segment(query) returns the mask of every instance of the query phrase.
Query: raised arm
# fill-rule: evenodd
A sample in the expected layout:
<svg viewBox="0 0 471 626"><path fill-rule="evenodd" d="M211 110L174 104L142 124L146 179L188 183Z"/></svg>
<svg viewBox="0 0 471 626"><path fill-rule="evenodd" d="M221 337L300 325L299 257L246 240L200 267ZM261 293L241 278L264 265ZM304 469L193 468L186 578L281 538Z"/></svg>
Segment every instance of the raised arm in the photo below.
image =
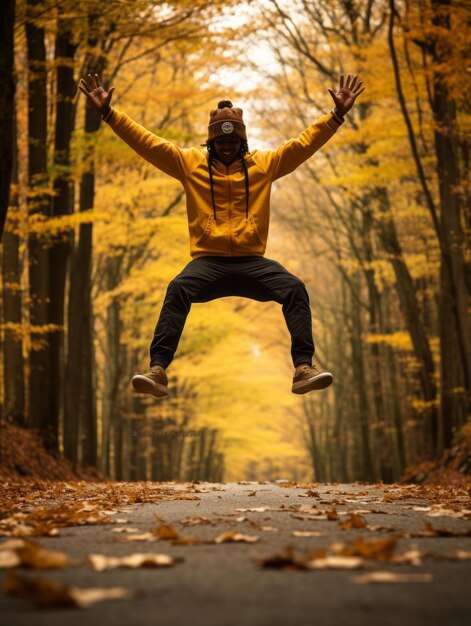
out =
<svg viewBox="0 0 471 626"><path fill-rule="evenodd" d="M275 180L293 171L318 150L333 136L344 120L344 116L352 107L357 97L364 91L364 86L361 90L362 80L357 84L358 75L351 79L350 73L345 82L343 73L340 77L339 89L335 92L329 88L328 90L334 101L335 107L329 114L323 116L307 128L297 137L287 141L274 150L264 152L260 156L265 162L267 173Z"/></svg>
<svg viewBox="0 0 471 626"><path fill-rule="evenodd" d="M97 74L88 74L88 81L80 79L79 88L87 97L91 103L102 115L104 119L118 136L124 140L134 151L165 173L181 181L187 176L187 167L184 156L184 151L174 144L156 135L131 119L128 115L113 108L110 104L115 87L111 87L108 92L104 89Z"/></svg>

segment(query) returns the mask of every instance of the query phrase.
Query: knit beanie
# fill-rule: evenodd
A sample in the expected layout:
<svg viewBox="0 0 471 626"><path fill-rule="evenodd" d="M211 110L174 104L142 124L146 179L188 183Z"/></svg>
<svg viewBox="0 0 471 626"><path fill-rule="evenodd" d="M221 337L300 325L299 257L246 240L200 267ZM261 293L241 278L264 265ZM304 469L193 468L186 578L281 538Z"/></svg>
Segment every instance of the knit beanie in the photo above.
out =
<svg viewBox="0 0 471 626"><path fill-rule="evenodd" d="M247 140L246 132L246 128L242 118L244 112L239 108L233 108L232 102L223 100L218 103L218 108L210 111L210 119L208 127L208 142L222 136L230 136L237 137L243 140Z"/></svg>

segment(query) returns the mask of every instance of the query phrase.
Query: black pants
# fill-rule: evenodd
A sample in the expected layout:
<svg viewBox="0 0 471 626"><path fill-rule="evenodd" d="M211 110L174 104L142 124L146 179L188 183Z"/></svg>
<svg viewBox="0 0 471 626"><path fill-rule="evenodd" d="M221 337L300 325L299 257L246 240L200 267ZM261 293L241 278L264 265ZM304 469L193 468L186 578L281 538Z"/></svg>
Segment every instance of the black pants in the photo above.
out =
<svg viewBox="0 0 471 626"><path fill-rule="evenodd" d="M169 283L161 312L150 348L150 366L161 365L166 369L173 359L192 303L205 302L225 296L240 296L260 301L275 301L282 305L282 309L291 338L291 354L295 367L302 363L312 364L312 358L315 349L312 334L311 313L308 294L304 284L301 280L289 272L278 262L259 256L230 257L212 256L204 256L193 260Z"/></svg>

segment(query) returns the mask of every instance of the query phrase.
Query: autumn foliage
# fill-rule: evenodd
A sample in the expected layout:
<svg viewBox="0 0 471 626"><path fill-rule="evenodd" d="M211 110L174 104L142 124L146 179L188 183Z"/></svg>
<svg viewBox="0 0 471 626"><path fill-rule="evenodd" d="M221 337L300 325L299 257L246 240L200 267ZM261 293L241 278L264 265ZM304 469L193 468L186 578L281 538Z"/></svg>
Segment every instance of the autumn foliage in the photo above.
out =
<svg viewBox="0 0 471 626"><path fill-rule="evenodd" d="M332 0L280 2L128 2L126 13L119 1L18 0L12 24L14 93L11 120L12 157L8 205L2 241L2 314L1 325L2 471L5 475L56 476L83 468L117 480L277 479L331 481L426 480L429 475L452 481L468 472L471 373L469 167L471 85L464 61L470 36L467 8L460 2ZM332 390L296 398L290 391L293 370L289 355L289 336L278 304L229 297L193 307L169 375L171 397L160 403L132 392L129 379L148 364L148 349L168 283L188 263L188 232L183 191L177 182L138 157L110 129L77 89L78 80L89 72L98 72L107 88L114 85L113 104L151 131L185 148L205 142L209 110L224 96L243 107L251 147L272 148L294 136L332 107L327 89L336 85L339 74L358 73L367 88L338 132L319 153L273 187L268 257L278 260L305 282L311 299L316 356L335 376ZM46 453L32 433L19 437L19 427L33 428L45 440Z"/></svg>

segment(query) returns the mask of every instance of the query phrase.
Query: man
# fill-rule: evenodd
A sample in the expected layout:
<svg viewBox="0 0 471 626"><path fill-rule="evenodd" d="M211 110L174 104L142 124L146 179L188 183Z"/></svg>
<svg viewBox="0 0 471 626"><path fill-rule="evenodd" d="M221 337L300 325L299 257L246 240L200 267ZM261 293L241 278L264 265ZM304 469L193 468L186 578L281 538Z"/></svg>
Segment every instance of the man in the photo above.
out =
<svg viewBox="0 0 471 626"><path fill-rule="evenodd" d="M291 391L300 394L328 387L333 381L331 372L319 372L312 362L315 348L312 336L311 313L307 291L303 282L275 261L264 257L268 235L271 185L277 179L291 172L319 149L334 135L357 98L365 90L357 76L340 77L338 92L328 89L336 108L315 122L294 139L289 140L274 150L249 152L242 109L233 107L230 101L222 101L210 113L206 151L196 148L182 149L148 131L125 114L110 106L114 86L104 91L97 74L88 74L88 81L81 79L79 87L97 109L116 134L140 155L162 171L179 180L185 189L192 261L170 282L150 348L150 369L133 377L132 384L136 391L160 397L169 395L166 370L172 361L192 303L203 302L230 295L280 303L291 337L291 355L295 369Z"/></svg>

